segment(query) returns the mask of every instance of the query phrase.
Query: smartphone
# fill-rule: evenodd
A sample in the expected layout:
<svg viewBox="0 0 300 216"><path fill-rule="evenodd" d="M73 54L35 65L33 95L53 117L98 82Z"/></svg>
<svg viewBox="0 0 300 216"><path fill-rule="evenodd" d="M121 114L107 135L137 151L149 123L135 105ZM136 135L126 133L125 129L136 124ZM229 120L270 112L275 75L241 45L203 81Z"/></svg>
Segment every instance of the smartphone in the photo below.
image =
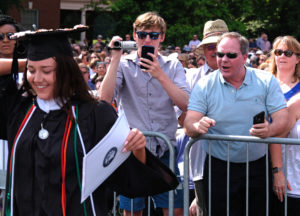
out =
<svg viewBox="0 0 300 216"><path fill-rule="evenodd" d="M152 61L153 61L152 57L147 54L147 53L151 53L154 54L154 47L152 46L145 45L143 46L142 47L141 57L144 58L148 59ZM146 69L145 67L141 66L141 69Z"/></svg>
<svg viewBox="0 0 300 216"><path fill-rule="evenodd" d="M263 111L257 114L253 117L253 124L255 124L264 123L265 119L265 112Z"/></svg>

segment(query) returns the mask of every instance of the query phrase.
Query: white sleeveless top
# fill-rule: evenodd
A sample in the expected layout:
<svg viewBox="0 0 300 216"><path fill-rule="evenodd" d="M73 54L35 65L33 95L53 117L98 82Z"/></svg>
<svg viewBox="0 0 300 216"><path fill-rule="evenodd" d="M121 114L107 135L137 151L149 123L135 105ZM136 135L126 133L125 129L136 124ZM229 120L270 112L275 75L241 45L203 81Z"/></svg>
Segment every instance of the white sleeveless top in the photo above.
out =
<svg viewBox="0 0 300 216"><path fill-rule="evenodd" d="M288 190L286 194L290 197L293 197L300 198L300 145L288 145L286 146L287 154L287 178L291 186L292 190ZM300 119L298 119L294 126L291 130L288 136L288 138L296 138L300 139ZM285 167L285 161L284 157L285 153L285 145L281 145L282 149L283 167Z"/></svg>

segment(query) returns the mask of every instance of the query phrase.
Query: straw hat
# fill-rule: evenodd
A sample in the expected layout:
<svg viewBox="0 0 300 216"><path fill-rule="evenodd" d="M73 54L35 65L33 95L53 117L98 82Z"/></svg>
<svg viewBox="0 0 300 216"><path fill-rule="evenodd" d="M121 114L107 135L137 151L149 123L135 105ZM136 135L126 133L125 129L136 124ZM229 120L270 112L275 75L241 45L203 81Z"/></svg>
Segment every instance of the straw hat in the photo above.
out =
<svg viewBox="0 0 300 216"><path fill-rule="evenodd" d="M196 54L203 54L204 50L203 49L203 45L207 44L216 43L218 43L217 42L221 35L227 32L228 32L228 28L226 24L223 20L219 19L212 21L211 20L206 22L204 26L203 35L203 39L196 49Z"/></svg>

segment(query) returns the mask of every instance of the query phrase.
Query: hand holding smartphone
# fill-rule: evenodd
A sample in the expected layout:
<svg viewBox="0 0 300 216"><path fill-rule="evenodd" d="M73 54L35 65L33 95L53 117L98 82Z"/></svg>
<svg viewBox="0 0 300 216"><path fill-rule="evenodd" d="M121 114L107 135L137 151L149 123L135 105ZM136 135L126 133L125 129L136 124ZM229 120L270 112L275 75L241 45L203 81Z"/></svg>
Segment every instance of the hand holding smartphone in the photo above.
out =
<svg viewBox="0 0 300 216"><path fill-rule="evenodd" d="M257 114L253 117L253 124L255 124L264 123L265 119L265 112L263 111Z"/></svg>
<svg viewBox="0 0 300 216"><path fill-rule="evenodd" d="M147 54L147 53L151 53L154 54L154 47L152 46L144 45L143 47L142 45L141 57L147 59L151 60L152 61L153 61L152 57ZM148 69L146 68L145 67L141 65L141 69Z"/></svg>

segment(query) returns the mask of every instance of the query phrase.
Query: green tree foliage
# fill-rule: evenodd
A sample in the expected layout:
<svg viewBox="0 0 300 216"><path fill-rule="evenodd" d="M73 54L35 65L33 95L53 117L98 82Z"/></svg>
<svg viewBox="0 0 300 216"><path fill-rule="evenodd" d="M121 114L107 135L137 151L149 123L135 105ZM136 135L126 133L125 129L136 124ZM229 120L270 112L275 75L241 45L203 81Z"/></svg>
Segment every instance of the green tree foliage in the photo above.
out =
<svg viewBox="0 0 300 216"><path fill-rule="evenodd" d="M156 11L167 21L167 31L165 44L182 45L186 44L191 39L193 34L198 34L200 39L202 36L204 23L209 20L213 20L219 18L225 20L231 30L238 31L244 34L247 33L245 24L242 22L252 13L253 7L252 0L237 1L231 0L185 0L187 1L177 0L168 1L160 0L146 0L142 1L134 0L118 0L113 3L111 8L115 18L119 24L117 30L123 35L132 29L132 24L136 17L140 14L147 11Z"/></svg>
<svg viewBox="0 0 300 216"><path fill-rule="evenodd" d="M199 38L202 38L203 29L205 22L209 20L222 19L227 23L230 31L237 31L248 37L257 37L261 32L265 32L270 36L271 40L280 35L287 34L300 37L299 14L300 1L294 0L204 0L174 0L170 1L162 0L117 0L112 3L111 7L112 13L117 24L118 34L122 36L132 31L132 24L137 16L147 11L156 11L167 21L167 30L166 39L164 44L183 45L187 43L191 39L193 34L198 34Z"/></svg>
<svg viewBox="0 0 300 216"><path fill-rule="evenodd" d="M132 33L132 25L137 16L147 11L156 11L167 21L167 30L166 39L164 43L166 45L172 44L182 46L187 43L191 39L193 34L198 34L199 38L202 38L204 23L209 20L222 19L227 23L230 31L236 31L248 37L258 37L262 31L268 34L271 41L277 36L282 35L294 35L299 41L300 35L300 15L299 11L300 5L300 0L204 0L113 0L90 0L90 3L86 5L86 8L92 8L99 17L93 25L97 26L100 21L98 30L102 32L106 29L105 34L108 38L114 35L119 35L123 37L128 33ZM13 6L19 7L24 0L0 0L0 9L4 14ZM107 4L108 8L102 6Z"/></svg>
<svg viewBox="0 0 300 216"><path fill-rule="evenodd" d="M264 20L266 23L265 30L271 38L281 35L292 35L299 39L300 37L300 22L299 24L300 16L299 10L300 6L300 1L292 0L266 0L266 4L264 5L265 9L259 8L261 13L260 20Z"/></svg>

